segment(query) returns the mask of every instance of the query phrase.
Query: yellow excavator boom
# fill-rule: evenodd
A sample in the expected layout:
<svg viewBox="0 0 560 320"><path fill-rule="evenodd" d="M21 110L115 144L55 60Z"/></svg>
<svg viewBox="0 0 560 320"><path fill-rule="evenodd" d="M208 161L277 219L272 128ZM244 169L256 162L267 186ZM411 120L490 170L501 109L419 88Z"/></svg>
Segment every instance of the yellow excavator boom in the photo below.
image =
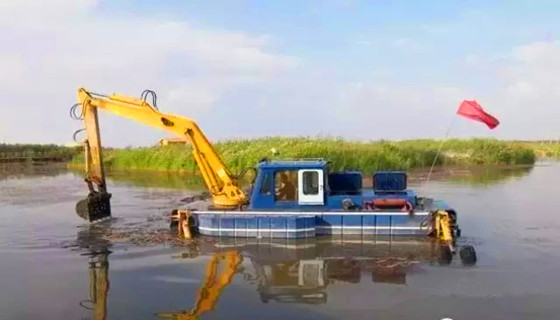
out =
<svg viewBox="0 0 560 320"><path fill-rule="evenodd" d="M216 207L233 208L247 204L248 198L228 169L212 145L195 122L191 119L171 114L161 113L156 106L156 97L153 91L145 90L141 99L118 94L106 95L94 93L80 87L77 94L79 103L82 107L82 115L86 128L87 137L86 144L86 180L90 188L90 193L102 194L107 193L103 164L97 110L101 109L120 116L134 120L143 124L173 133L180 137L185 137L191 143L193 150L193 155L207 188L211 193L213 202ZM152 105L146 101L151 93L153 100ZM98 185L95 191L92 184Z"/></svg>

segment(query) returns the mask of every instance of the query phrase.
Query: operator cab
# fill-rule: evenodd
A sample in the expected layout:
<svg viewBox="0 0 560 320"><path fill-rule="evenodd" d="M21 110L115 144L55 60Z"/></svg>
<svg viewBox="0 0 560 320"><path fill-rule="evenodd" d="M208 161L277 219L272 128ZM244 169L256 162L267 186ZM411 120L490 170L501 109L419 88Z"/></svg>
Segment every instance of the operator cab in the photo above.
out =
<svg viewBox="0 0 560 320"><path fill-rule="evenodd" d="M295 160L293 161L263 161L257 165L258 172L252 193L250 204L251 209L292 209L297 207L304 208L311 208L325 205L325 178L328 173L328 165L326 161L322 160Z"/></svg>
<svg viewBox="0 0 560 320"><path fill-rule="evenodd" d="M412 211L417 203L416 192L407 188L407 176L405 172L391 171L378 171L373 174L373 187L364 189L362 184L363 178L362 173L357 171L329 172L328 162L321 160L299 160L295 161L263 161L257 165L258 173L253 188L250 200L250 210L293 211L307 211L311 212L326 211L384 210L401 211Z"/></svg>

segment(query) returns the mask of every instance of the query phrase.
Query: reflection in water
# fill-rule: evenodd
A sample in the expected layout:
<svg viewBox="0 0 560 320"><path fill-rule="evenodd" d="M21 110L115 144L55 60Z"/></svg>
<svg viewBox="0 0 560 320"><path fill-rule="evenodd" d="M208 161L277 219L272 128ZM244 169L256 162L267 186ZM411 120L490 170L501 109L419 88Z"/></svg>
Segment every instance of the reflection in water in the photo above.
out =
<svg viewBox="0 0 560 320"><path fill-rule="evenodd" d="M419 263L436 263L438 251L434 243L428 241L379 239L372 241L348 238L338 239L315 239L304 241L285 241L254 239L221 239L216 242L202 238L183 247L178 257L182 259L191 259L203 256L209 257L201 284L191 308L182 310L159 312L155 316L165 319L197 319L203 314L214 310L224 289L231 283L235 276L254 287L259 294L261 302L266 303L273 301L281 303L312 304L324 304L328 301L327 287L335 283L340 285L364 282L400 285L406 284L406 273L413 272ZM109 242L100 238L102 227L95 225L79 232L77 242L82 249L87 249L89 276L90 295L88 300L81 301L80 305L92 311L93 319L97 320L106 319L109 284Z"/></svg>
<svg viewBox="0 0 560 320"><path fill-rule="evenodd" d="M94 252L90 253L89 268L89 300L84 300L80 302L80 305L85 308L93 311L93 320L105 320L107 313L107 300L109 288L109 283L108 272L109 264L108 259L109 251L103 252Z"/></svg>
<svg viewBox="0 0 560 320"><path fill-rule="evenodd" d="M112 252L108 250L110 243L99 236L100 228L96 225L92 225L87 229L83 230L78 233L77 242L78 246L82 248L87 248L88 252L84 253L85 256L89 256L88 268L89 284L89 299L80 301L80 305L84 308L92 311L94 320L105 320L107 317L107 302L109 287L109 263L108 256Z"/></svg>
<svg viewBox="0 0 560 320"><path fill-rule="evenodd" d="M514 179L526 176L533 170L534 166L475 166L466 168L456 167L441 167L434 170L431 176L431 180L448 181L456 182L464 184L468 184L476 186L483 186L501 183ZM410 179L414 182L424 182L427 178L428 172L425 170L413 170L410 174Z"/></svg>
<svg viewBox="0 0 560 320"><path fill-rule="evenodd" d="M491 185L527 176L533 168L533 166L517 166L515 167L484 167L474 168L468 171L458 171L455 175L451 176L449 180L459 182L467 183L473 185Z"/></svg>
<svg viewBox="0 0 560 320"><path fill-rule="evenodd" d="M112 170L107 173L109 180L115 183L123 183L139 187L155 187L181 189L199 191L205 190L204 182L199 175L194 173L140 170ZM435 168L430 180L453 181L478 185L488 185L507 181L513 178L519 178L527 175L533 170L534 166L474 166L469 168L451 167L443 167ZM45 176L54 176L68 172L65 164L39 163L25 163L21 164L0 164L0 179ZM426 180L427 172L424 168L410 171L409 181L414 182L420 182ZM70 168L76 175L82 175L82 169ZM372 184L366 181L365 185ZM371 177L365 176L366 180ZM246 182L246 186L250 183Z"/></svg>
<svg viewBox="0 0 560 320"><path fill-rule="evenodd" d="M215 253L207 264L204 281L202 285L198 291L195 305L192 309L173 313L157 313L158 318L173 319L197 319L201 314L214 309L223 290L232 281L233 277L238 271L238 267L242 261L242 257L238 251L235 250L222 253ZM223 269L219 268L220 264L224 264Z"/></svg>
<svg viewBox="0 0 560 320"><path fill-rule="evenodd" d="M257 289L260 295L261 301L266 303L272 300L279 302L294 303L292 302L316 304L327 302L327 294L325 290L328 283L325 265L325 261L320 259L314 260L309 260L284 261L280 262L251 260L256 272L256 279L258 279L258 285Z"/></svg>
<svg viewBox="0 0 560 320"><path fill-rule="evenodd" d="M196 319L203 313L214 309L223 290L231 281L235 274L240 275L244 281L255 286L263 303L273 301L284 303L317 304L327 303L327 287L332 283L344 284L357 283L364 281L401 285L406 283L406 273L414 269L415 265L421 262L435 261L437 252L431 242L410 241L406 242L381 241L377 242L339 242L331 240L316 240L301 242L265 242L248 239L233 239L228 244L226 239L216 244L202 243L191 246L179 256L188 259L202 255L211 255L204 278L197 295L197 301L192 309L173 312L158 313L159 318L178 319ZM219 264L223 265L219 272ZM228 248L224 252L221 248Z"/></svg>
<svg viewBox="0 0 560 320"><path fill-rule="evenodd" d="M343 284L358 283L362 281L368 281L398 284L404 284L406 280L406 273L412 269L417 263L436 260L437 249L429 242L412 241L408 242L383 241L375 242L363 242L359 240L352 242L347 239L337 240L315 240L302 245L295 244L279 245L275 243L248 243L242 247L241 251L244 257L251 261L257 283L257 288L262 302L272 301L291 303L317 304L327 302L327 286L334 283Z"/></svg>
<svg viewBox="0 0 560 320"><path fill-rule="evenodd" d="M65 164L57 163L40 163L27 162L25 163L0 163L0 180L16 178L30 178L43 177L48 176L53 177L67 172Z"/></svg>
<svg viewBox="0 0 560 320"><path fill-rule="evenodd" d="M526 176L531 172L534 166L476 166L468 168L451 167L435 168L430 180L451 181L465 183L473 185L491 185ZM172 188L199 191L205 190L204 182L199 175L195 174L168 172L160 172L135 170L132 175L130 171L120 171L117 170L108 172L108 177L110 181L129 184L140 187L153 187ZM409 173L409 179L411 183L424 181L427 177L427 172L424 168L419 170L414 170ZM365 179L364 186L371 185L370 176L364 176ZM243 182L245 187L249 186L249 181Z"/></svg>
<svg viewBox="0 0 560 320"><path fill-rule="evenodd" d="M293 260L284 260L260 259L257 255L250 258L254 268L258 285L257 288L262 302L266 303L272 300L277 302L290 303L317 304L327 302L327 294L326 290L329 284L336 283L359 283L362 279L362 274L366 273L370 275L373 282L400 284L406 284L406 273L416 261L409 260L405 258L392 256L382 257L321 257Z"/></svg>
<svg viewBox="0 0 560 320"><path fill-rule="evenodd" d="M115 238L124 232L141 237L148 232L138 233L147 228L152 235L162 235L169 228L164 220L150 220L157 213L171 210L183 195L181 191L144 189L122 186L118 188L119 213L117 218L105 224L105 230L99 238L111 238L110 254L104 258L112 265L103 272L103 255L97 255L98 263L88 256L80 257L72 251L78 229L86 226L71 214L83 186L79 175L63 174L57 177L20 179L20 175L0 181L0 210L5 223L0 224L0 248L2 253L0 287L0 303L1 319L94 319L95 300L100 311L106 306L107 317L119 319L155 318L155 312L190 311L196 304L196 292L204 283L204 265L217 253L235 249L243 258L229 286L225 288L214 309L200 316L211 318L227 317L234 318L280 318L335 319L346 318L441 319L447 317L458 319L557 319L560 296L558 269L560 262L560 228L555 200L558 196L559 164L536 165L526 178L501 183L499 188L482 188L456 183L442 183L428 190L435 196L447 200L459 209L462 228L466 231L463 241L477 245L482 263L469 270L458 267L437 267L437 255L433 255L429 244L412 244L389 242L332 241L328 244L319 240L294 244L287 243L237 242L230 244L220 239L217 244L205 244L201 238L187 248L170 244L160 247L145 246L146 242L138 241L140 246L130 245L129 237ZM110 243L95 241L95 229L91 226L89 231L79 235L82 251L95 252ZM88 275L92 271L92 284L107 278L109 291L100 283L100 295L94 298L88 294ZM79 305L80 300L92 300L82 304L94 310L88 312ZM184 251L185 260L171 259ZM104 292L108 294L106 304L101 303ZM189 255L201 258L188 260Z"/></svg>
<svg viewBox="0 0 560 320"><path fill-rule="evenodd" d="M159 318L174 319L198 319L202 314L211 312L219 306L219 299L224 289L234 280L250 284L257 292L262 303L275 302L293 304L324 304L329 302L329 292L333 292L331 285L345 286L358 283L374 286L381 283L399 286L407 284L407 275L419 269L421 265L440 262L438 248L429 242L415 240L405 241L401 240L381 239L366 242L359 239L345 239L337 240L320 238L298 242L268 242L261 239L216 239L212 241L198 240L181 249L181 258L186 259L202 256L208 257L205 274L200 283L195 300L183 310L157 310L162 312L156 314ZM106 319L109 284L109 242L100 240L104 230L102 226L93 225L78 234L78 242L82 248L87 248L89 257L88 267L89 271L90 297L80 304L86 308L92 309L93 319ZM484 185L526 175L532 170L531 166L521 168L481 168L477 170L463 171L447 169L447 174L438 178ZM160 185L168 187L169 179L178 179L183 182L188 180L181 176L164 175ZM154 180L145 180L148 186Z"/></svg>

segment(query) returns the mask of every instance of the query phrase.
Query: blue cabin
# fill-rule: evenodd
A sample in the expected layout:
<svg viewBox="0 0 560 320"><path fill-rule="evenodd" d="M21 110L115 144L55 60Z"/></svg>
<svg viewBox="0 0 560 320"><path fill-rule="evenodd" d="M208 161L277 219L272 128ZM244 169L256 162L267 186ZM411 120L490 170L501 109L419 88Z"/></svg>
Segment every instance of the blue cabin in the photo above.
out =
<svg viewBox="0 0 560 320"><path fill-rule="evenodd" d="M378 199L400 199L412 206L416 206L416 195L414 191L407 189L407 177L405 172L392 172L386 171L373 173L373 188L364 189L362 183L362 173L354 171L349 171L330 173L327 160L299 160L297 161L264 161L257 165L258 173L255 181L250 199L249 210L275 210L284 211L288 210L311 211L361 210L366 204ZM400 202L387 200L384 206L389 207L391 203L401 208Z"/></svg>

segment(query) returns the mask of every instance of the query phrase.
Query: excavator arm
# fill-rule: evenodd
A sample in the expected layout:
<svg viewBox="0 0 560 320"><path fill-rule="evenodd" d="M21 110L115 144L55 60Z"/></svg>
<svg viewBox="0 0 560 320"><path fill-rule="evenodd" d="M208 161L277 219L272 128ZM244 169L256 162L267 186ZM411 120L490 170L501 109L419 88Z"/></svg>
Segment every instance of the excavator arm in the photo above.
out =
<svg viewBox="0 0 560 320"><path fill-rule="evenodd" d="M84 218L93 221L110 215L110 195L107 191L102 155L102 149L97 112L100 109L127 118L131 119L143 124L173 133L181 137L185 137L192 145L193 155L207 188L211 193L213 202L216 207L227 208L233 208L241 206L248 202L248 198L228 169L212 145L195 122L191 119L171 114L161 113L156 106L156 96L154 92L148 90L144 91L140 99L117 94L105 95L90 92L81 87L77 92L79 104L82 108L82 117L86 128L87 138L85 145L86 181L89 187L90 193L87 198L77 205L78 214ZM146 101L150 94L153 99L152 105Z"/></svg>

